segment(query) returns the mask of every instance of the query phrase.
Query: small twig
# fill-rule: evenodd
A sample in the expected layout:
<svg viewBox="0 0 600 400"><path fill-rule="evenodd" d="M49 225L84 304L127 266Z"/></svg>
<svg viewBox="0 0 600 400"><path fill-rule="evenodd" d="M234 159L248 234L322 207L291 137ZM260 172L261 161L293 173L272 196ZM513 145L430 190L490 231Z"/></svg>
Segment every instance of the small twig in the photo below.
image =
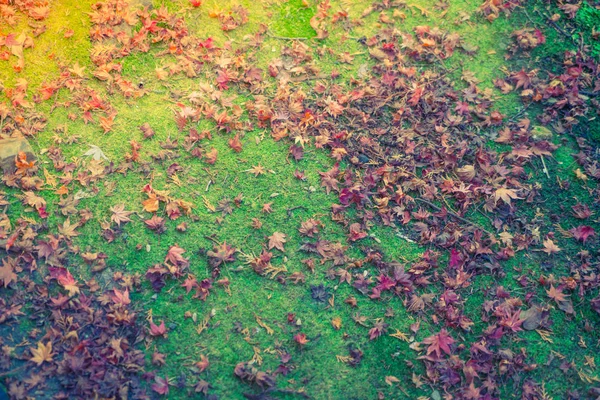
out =
<svg viewBox="0 0 600 400"><path fill-rule="evenodd" d="M212 183L212 179L209 179L209 180L206 187L205 192L207 192L208 191L210 186Z"/></svg>
<svg viewBox="0 0 600 400"><path fill-rule="evenodd" d="M16 368L12 370L1 373L0 372L0 377L3 377L12 375L25 369L27 365L23 365L23 366Z"/></svg>
<svg viewBox="0 0 600 400"><path fill-rule="evenodd" d="M519 117L523 116L530 106L530 104L527 104L525 107L521 108L521 110L507 121L510 122L516 122Z"/></svg>
<svg viewBox="0 0 600 400"><path fill-rule="evenodd" d="M481 227L473 222L468 220L449 210L446 210L447 213L457 219L461 221L479 229L491 236L495 236L492 233ZM413 198L416 200L428 205L433 208L437 209L439 211L443 210L438 206L428 201L421 198Z"/></svg>
<svg viewBox="0 0 600 400"><path fill-rule="evenodd" d="M272 38L274 39L283 40L307 40L310 38L302 37L286 37L274 35L269 32L267 32L267 35Z"/></svg>
<svg viewBox="0 0 600 400"><path fill-rule="evenodd" d="M307 394L306 393L291 389L273 388L275 389L273 389L269 391L286 394L297 395L301 397L306 399L310 399L311 397Z"/></svg>
<svg viewBox="0 0 600 400"><path fill-rule="evenodd" d="M537 9L534 11L537 12L541 17L546 18L547 22L558 32L564 36L572 40L572 37L567 33L559 26L548 16Z"/></svg>
<svg viewBox="0 0 600 400"><path fill-rule="evenodd" d="M325 74L316 74L318 75L311 76L305 75L307 76L290 77L289 81L292 82L301 82L305 81L312 80L326 79L331 78L331 75Z"/></svg>
<svg viewBox="0 0 600 400"><path fill-rule="evenodd" d="M543 171L546 175L549 180L550 178L550 176L547 168L545 163L543 155L540 155L540 156L542 163L543 167Z"/></svg>
<svg viewBox="0 0 600 400"><path fill-rule="evenodd" d="M297 206L293 207L286 209L287 214L290 219L292 216L292 211L296 210L297 209L301 209L306 210L308 209L304 206Z"/></svg>
<svg viewBox="0 0 600 400"><path fill-rule="evenodd" d="M204 236L204 238L218 245L220 245L220 242L219 244L218 240L211 236Z"/></svg>

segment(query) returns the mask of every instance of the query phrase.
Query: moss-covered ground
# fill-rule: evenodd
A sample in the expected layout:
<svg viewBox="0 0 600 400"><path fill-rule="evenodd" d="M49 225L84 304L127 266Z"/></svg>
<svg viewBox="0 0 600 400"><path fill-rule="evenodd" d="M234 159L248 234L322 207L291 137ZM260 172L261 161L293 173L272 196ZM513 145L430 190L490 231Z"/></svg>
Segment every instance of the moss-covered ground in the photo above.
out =
<svg viewBox="0 0 600 400"><path fill-rule="evenodd" d="M149 266L162 262L170 246L178 243L190 260L190 272L201 278L211 275L204 255L217 242L226 242L248 254L260 254L267 237L277 231L287 235L286 252L274 251L273 265L306 274L306 283L282 283L256 274L240 254L223 268L221 277L230 280L229 291L217 287L204 302L193 298L174 280L156 295L146 280L132 298L146 316L166 323L169 335L139 344L148 350L148 369L170 378L172 385L169 398L185 398L190 389L179 384L194 374L189 367L206 355L211 366L199 375L213 387L208 391L224 399L242 398L250 389L233 375L234 365L254 358L261 369L274 370L279 363L278 349L285 348L291 355L291 372L278 386L300 389L318 399L374 399L379 393L388 398L441 398L439 393L411 382L414 373L423 373L413 351L409 342L419 341L440 329L406 310L399 297L388 297L376 302L356 293L353 288L324 278L330 266L317 264L313 273L302 262L307 256L298 250L306 239L297 232L301 222L313 217L323 222L321 238L346 243L345 230L328 217L336 196L324 192L318 172L330 169L334 162L320 149L308 148L302 161L293 161L288 153L289 144L274 141L265 130L256 129L242 136L243 151L236 153L227 145L230 137L216 132L210 145L219 151L214 166L185 155L173 161L153 162L146 176L136 173L113 174L92 187L74 186L70 194L80 198L78 208L89 210L93 216L72 241L84 251L106 253L108 269L92 275L81 258L68 259L69 267L76 279L84 280L95 277L101 284L117 273L145 274ZM165 140L185 140L173 117L178 99L170 95L179 88L189 90L201 83L195 78L181 78L165 83L157 80L155 70L165 61L155 55L163 49L157 45L146 54L138 53L122 58L123 76L145 86L149 94L134 100L112 95L111 103L118 112L112 131L104 134L99 126L71 120L68 113L78 113L77 107L52 109L53 103L68 100L66 91L36 106L49 119L46 129L30 141L42 167L52 173L52 164L45 154L52 145L59 146L67 159L82 164L90 145L98 146L109 160L119 164L131 150L130 140L142 143L141 160L147 162ZM356 56L353 64L343 64L327 54L313 63L324 72L339 71L342 82L355 76L362 64L371 62L355 39L373 34L380 26L377 12L365 19L363 25L348 32L334 31L326 41L316 41L309 21L317 9L314 1L206 1L198 9L181 0L165 2L156 0L153 7L165 6L184 15L190 30L221 45L230 40L234 46L265 23L270 34L264 47L273 53L259 54L255 63L264 68L291 38L301 38L310 46L343 49ZM419 25L437 26L460 34L468 51L458 53L444 63L455 79L475 79L498 99L497 108L506 115L516 115L523 107L517 95L501 95L493 87L493 80L524 62L505 58L511 32L523 24L543 23L536 13L515 11L515 15L489 23L476 12L480 4L472 0L452 1L447 9L439 11L431 0L414 0L401 15L391 16L394 28L407 32ZM8 89L22 79L28 80L30 93L59 74L61 64L79 64L89 72L95 68L89 59L90 0L53 0L46 32L35 39L35 48L25 50L25 69L17 73L11 66L17 58L0 63L0 82ZM564 398L565 386L586 387L576 375L568 383L558 368L562 358L587 371L585 356L598 354L599 329L586 330L581 327L585 320L598 322L598 316L575 304L577 319L553 309L554 330L548 340L535 331L518 333L518 347L524 347L537 364L554 366L531 372L531 377L544 384L549 397ZM545 208L560 216L578 201L590 201L588 187L593 183L576 180L572 139L557 137L552 140L560 147L553 158L546 158L549 174L541 174L542 164L532 167L546 201ZM486 325L478 322L485 289L501 285L510 290L520 290L515 278L532 270L550 272L569 269L563 258L559 263L542 253L520 253L504 265L504 278L476 277L466 301L466 312L475 322L471 333L475 338ZM152 215L142 210L143 188L147 184L193 204L192 218L186 218L187 228L183 233L176 228L182 222L166 220L166 233L159 235L146 228L143 221ZM426 251L392 228L375 226L360 246L381 248L390 259L405 263ZM136 213L111 244L102 239L101 222L111 219L110 207L121 203ZM249 23L225 34L210 11L228 9L235 4L242 4L249 12ZM47 200L48 224L53 227L66 221L58 206L61 197L49 188L40 193ZM559 53L570 45L548 28L548 44L534 51L533 59ZM376 320L385 316L391 334L398 330L406 335L407 341L386 335L372 342L367 333ZM347 9L352 19L360 15L367 4L347 0L332 2L333 10ZM36 218L36 213L15 201L8 215L14 224L19 217ZM353 368L335 356L347 357L350 346L364 351L363 362ZM576 17L591 28L599 12L585 5ZM311 295L311 286L325 285L330 301L318 302ZM241 195L243 199L229 214L212 209ZM152 365L150 356L154 351L165 354L166 364L159 368ZM145 141L139 127L146 122L157 132L153 139ZM0 26L0 32L29 30L24 19L16 27ZM182 168L174 182L166 169L175 161ZM491 225L487 218L477 213L467 216L488 229ZM299 347L292 338L301 331L310 341ZM553 219L554 215L536 215L535 204L525 217ZM260 164L268 173L257 176L247 171ZM573 183L568 190L556 190L557 180ZM503 389L502 399L516 396L509 385ZM411 335L410 325L422 321L417 337ZM89 84L104 92L104 84L89 77ZM210 122L200 121L198 130L214 130ZM230 91L241 106L249 98ZM343 301L356 295L358 305L353 308ZM305 172L305 181L294 178L296 169ZM389 385L384 379L394 375L400 381ZM341 328L335 330L332 319L341 318ZM569 227L575 224L566 217L559 222ZM288 313L294 313L296 324L288 324ZM63 37L66 27L75 31L71 37ZM263 223L257 230L252 224L254 217ZM263 212L264 204L271 203L272 213ZM358 246L348 253L361 254Z"/></svg>

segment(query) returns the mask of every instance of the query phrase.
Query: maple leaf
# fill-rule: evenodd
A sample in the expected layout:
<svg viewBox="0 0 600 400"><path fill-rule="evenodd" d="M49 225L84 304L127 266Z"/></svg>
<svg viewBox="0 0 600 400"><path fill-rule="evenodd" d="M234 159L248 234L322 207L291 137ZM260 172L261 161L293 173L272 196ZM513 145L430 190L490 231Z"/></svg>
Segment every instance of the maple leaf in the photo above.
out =
<svg viewBox="0 0 600 400"><path fill-rule="evenodd" d="M211 164L211 165L216 163L218 154L218 150L216 148L212 148L210 151L205 154L205 159L207 163Z"/></svg>
<svg viewBox="0 0 600 400"><path fill-rule="evenodd" d="M400 381L397 377L393 376L386 376L384 380L389 386L393 386L394 383L399 383Z"/></svg>
<svg viewBox="0 0 600 400"><path fill-rule="evenodd" d="M276 248L283 252L285 252L284 245L285 242L286 244L286 235L282 233L278 232L274 232L271 236L267 237L269 238L269 242L268 247L270 249Z"/></svg>
<svg viewBox="0 0 600 400"><path fill-rule="evenodd" d="M236 251L236 249L228 245L227 245L226 241L221 244L214 247L212 251L208 251L207 254L211 259L211 264L213 267L217 267L223 263L230 262L234 261L235 259L234 255Z"/></svg>
<svg viewBox="0 0 600 400"><path fill-rule="evenodd" d="M58 226L58 231L64 236L68 238L77 236L80 234L74 230L80 225L78 223L74 224L71 224L69 218L67 218L63 224L61 225L63 226Z"/></svg>
<svg viewBox="0 0 600 400"><path fill-rule="evenodd" d="M264 213L268 214L273 212L273 210L271 206L274 203L270 202L268 203L263 204L261 211Z"/></svg>
<svg viewBox="0 0 600 400"><path fill-rule="evenodd" d="M329 194L332 190L334 191L338 191L338 186L339 182L338 181L335 177L325 174L320 173L322 177L322 179L321 186L326 188L325 189L327 194Z"/></svg>
<svg viewBox="0 0 600 400"><path fill-rule="evenodd" d="M152 384L151 387L156 393L163 395L168 395L169 391L168 383L168 379L167 378L163 378L157 375L155 377L155 383Z"/></svg>
<svg viewBox="0 0 600 400"><path fill-rule="evenodd" d="M307 334L301 333L299 333L294 336L294 340L301 346L302 346L306 345L309 341L309 340L306 335Z"/></svg>
<svg viewBox="0 0 600 400"><path fill-rule="evenodd" d="M120 204L110 208L113 214L110 219L119 226L120 226L121 223L129 222L132 220L128 217L134 212L126 211L125 210L125 206L124 204Z"/></svg>
<svg viewBox="0 0 600 400"><path fill-rule="evenodd" d="M196 279L193 275L189 274L188 275L188 276L184 282L181 286L185 288L186 288L186 293L189 293L194 287L198 287L198 284Z"/></svg>
<svg viewBox="0 0 600 400"><path fill-rule="evenodd" d="M68 69L72 74L81 78L85 77L84 76L84 71L86 67L82 67L77 61L73 66L73 67Z"/></svg>
<svg viewBox="0 0 600 400"><path fill-rule="evenodd" d="M32 358L30 360L34 362L39 366L46 362L51 362L53 357L52 348L52 344L49 340L45 346L41 341L37 343L37 348L29 348L32 354Z"/></svg>
<svg viewBox="0 0 600 400"><path fill-rule="evenodd" d="M262 226L262 222L257 218L253 218L252 220L252 224L251 224L254 229L260 229Z"/></svg>
<svg viewBox="0 0 600 400"><path fill-rule="evenodd" d="M31 161L31 162L27 160L27 153L21 151L18 154L15 158L15 165L17 169L16 174L19 175L25 175L27 172L27 170L32 169L35 165L36 161Z"/></svg>
<svg viewBox="0 0 600 400"><path fill-rule="evenodd" d="M549 297L557 302L560 302L566 300L566 297L562 290L551 285L550 289L546 291Z"/></svg>
<svg viewBox="0 0 600 400"><path fill-rule="evenodd" d="M84 152L84 156L90 156L94 159L92 160L98 160L96 161L103 159L109 161L109 160L103 152L98 146L94 145L89 145L90 149L85 154Z"/></svg>
<svg viewBox="0 0 600 400"><path fill-rule="evenodd" d="M514 190L505 187L501 187L495 190L494 197L496 202L501 199L503 202L509 205L511 204L511 199L519 199L519 198Z"/></svg>
<svg viewBox="0 0 600 400"><path fill-rule="evenodd" d="M129 297L129 291L127 288L125 291L121 291L117 289L113 289L113 293L111 296L112 301L116 304L125 305L127 305L131 303L131 301Z"/></svg>
<svg viewBox="0 0 600 400"><path fill-rule="evenodd" d="M332 319L331 323L335 330L337 330L341 329L342 323L341 317L337 316L333 318Z"/></svg>
<svg viewBox="0 0 600 400"><path fill-rule="evenodd" d="M572 207L572 208L574 216L579 219L586 219L593 215L594 214L589 208L586 204L583 204L579 203Z"/></svg>
<svg viewBox="0 0 600 400"><path fill-rule="evenodd" d="M207 369L209 365L209 361L207 357L205 355L201 355L201 360L195 363L194 365L197 369L198 367L199 372L203 372Z"/></svg>
<svg viewBox="0 0 600 400"><path fill-rule="evenodd" d="M242 151L242 145L238 134L237 134L233 137L235 138L230 139L228 143L231 148L236 152L238 153Z"/></svg>
<svg viewBox="0 0 600 400"><path fill-rule="evenodd" d="M72 296L79 292L79 288L74 278L67 268L61 267L52 267L51 265L48 269L51 277L57 280L58 283L69 292L69 296Z"/></svg>
<svg viewBox="0 0 600 400"><path fill-rule="evenodd" d="M162 366L166 364L166 356L164 353L160 353L156 351L152 354L152 364L158 366Z"/></svg>
<svg viewBox="0 0 600 400"><path fill-rule="evenodd" d="M153 321L150 321L150 326L149 331L150 335L155 336L164 336L166 333L166 329L165 325L164 320L162 320L160 325L156 325Z"/></svg>
<svg viewBox="0 0 600 400"><path fill-rule="evenodd" d="M455 341L449 334L446 329L442 329L440 332L427 338L423 340L422 344L428 344L427 354L435 353L436 357L437 358L441 357L442 353L447 353L445 354L451 355L452 351L451 351L450 347Z"/></svg>
<svg viewBox="0 0 600 400"><path fill-rule="evenodd" d="M369 340L373 340L379 337L385 332L387 331L388 325L387 323L384 323L382 319L378 319L375 323L373 327L369 330Z"/></svg>
<svg viewBox="0 0 600 400"><path fill-rule="evenodd" d="M39 5L31 8L28 11L29 16L34 19L39 21L45 19L49 15L50 11L50 7L48 6Z"/></svg>
<svg viewBox="0 0 600 400"><path fill-rule="evenodd" d="M199 382L194 385L194 389L195 393L201 393L205 395L205 397L208 393L208 389L212 387L208 382L202 379ZM196 0L191 0L194 1Z"/></svg>
<svg viewBox="0 0 600 400"><path fill-rule="evenodd" d="M158 211L159 207L159 201L156 196L155 194L151 193L147 195L150 196L146 200L142 202L143 208L145 211L150 212L154 212Z"/></svg>
<svg viewBox="0 0 600 400"><path fill-rule="evenodd" d="M148 228L160 234L164 232L166 230L165 226L165 222L164 218L160 217L159 217L155 214L149 219L144 221L144 222Z"/></svg>
<svg viewBox="0 0 600 400"><path fill-rule="evenodd" d="M532 78L535 73L534 71L527 73L523 68L522 70L518 72L512 73L511 78L515 81L516 85L516 89L522 88L525 89L529 88L531 86Z"/></svg>
<svg viewBox="0 0 600 400"><path fill-rule="evenodd" d="M176 244L171 246L168 251L164 262L169 262L173 265L178 266L185 266L189 265L189 260L185 259L182 255L185 251L185 250Z"/></svg>
<svg viewBox="0 0 600 400"><path fill-rule="evenodd" d="M326 302L329 297L329 294L327 290L323 284L318 284L320 285L311 285L310 289L311 291L311 296L315 301L320 302Z"/></svg>
<svg viewBox="0 0 600 400"><path fill-rule="evenodd" d="M544 247L543 251L550 255L558 252L562 250L556 245L554 243L551 239L545 239L543 243Z"/></svg>
<svg viewBox="0 0 600 400"><path fill-rule="evenodd" d="M581 225L577 227L570 230L569 232L573 234L573 237L578 240L582 241L584 243L588 240L590 236L594 236L595 235L595 231L592 227Z"/></svg>
<svg viewBox="0 0 600 400"><path fill-rule="evenodd" d="M319 232L319 226L322 226L322 223L318 220L311 218L301 223L301 227L299 228L299 232L303 235L310 237L312 237Z"/></svg>
<svg viewBox="0 0 600 400"><path fill-rule="evenodd" d="M600 316L600 295L591 300L591 303L590 301L593 310L596 311Z"/></svg>
<svg viewBox="0 0 600 400"><path fill-rule="evenodd" d="M350 225L349 230L350 234L349 235L349 240L352 242L362 239L368 236L367 233L362 231L361 228L361 224L359 223L354 223Z"/></svg>
<svg viewBox="0 0 600 400"><path fill-rule="evenodd" d="M254 166L250 169L244 172L248 172L254 174L256 178L257 177L260 175L266 174L266 169L259 164L260 165Z"/></svg>
<svg viewBox="0 0 600 400"><path fill-rule="evenodd" d="M41 197L36 195L35 193L30 191L25 191L27 192L23 192L24 197L23 198L23 203L38 209L45 206L46 205L46 201Z"/></svg>
<svg viewBox="0 0 600 400"><path fill-rule="evenodd" d="M518 332L523 330L521 326L525 320L521 318L521 310L517 310L515 313L509 314L502 318L499 324L514 332Z"/></svg>
<svg viewBox="0 0 600 400"><path fill-rule="evenodd" d="M12 262L9 262L9 258L4 258L2 261L2 267L0 267L0 281L2 281L5 288L12 282L17 282L17 276L14 272Z"/></svg>
<svg viewBox="0 0 600 400"><path fill-rule="evenodd" d="M556 288L552 285L551 285L550 289L546 291L548 295L551 299L555 300L559 309L569 314L573 314L574 312L573 305L571 300L567 298L567 295L565 295L560 287Z"/></svg>

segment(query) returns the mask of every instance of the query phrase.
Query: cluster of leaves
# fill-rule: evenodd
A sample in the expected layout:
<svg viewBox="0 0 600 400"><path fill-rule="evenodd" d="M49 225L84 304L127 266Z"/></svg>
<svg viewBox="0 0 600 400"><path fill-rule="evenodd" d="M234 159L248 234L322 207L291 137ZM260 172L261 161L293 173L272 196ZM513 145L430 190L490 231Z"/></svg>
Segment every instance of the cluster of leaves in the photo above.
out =
<svg viewBox="0 0 600 400"><path fill-rule="evenodd" d="M127 397L146 398L145 392L142 388L140 372L144 366L144 353L136 348L138 343L144 339L144 332L137 320L137 312L133 310L129 296L130 290L140 284L139 278L119 273L113 276L113 289L102 289L95 278L82 282L76 280L69 271L67 258L70 241L67 236L47 234L45 239L34 239L45 229L40 226L31 226L22 219L11 239L11 245L6 247L18 256L3 255L0 270L0 280L6 295L0 299L0 313L4 331L25 315L22 309L27 305L28 319L37 326L29 332L22 331L14 332L21 337L3 336L0 340L3 350L0 356L3 371L24 368L26 372L7 380L10 397L19 398L46 393L48 385L55 387L57 396L68 397L67 393L83 397L99 395L106 397ZM26 342L27 338L38 341L33 347L15 346L13 339ZM79 255L90 263L99 256L84 253Z"/></svg>
<svg viewBox="0 0 600 400"><path fill-rule="evenodd" d="M510 73L506 79L498 79L495 85L505 93L513 90L519 91L524 104L540 104L544 111L537 117L544 126L550 126L559 134L572 132L574 127L581 122L596 118L600 107L597 97L600 92L600 64L593 54L591 45L577 42L573 44L573 49L552 56L552 70L547 71L536 69L516 71ZM561 39L570 43L573 39L568 32L573 29L573 21L581 5L580 3L550 2L554 10L559 12L547 17L548 23L557 33ZM546 42L545 35L537 28L526 27L515 31L513 35L515 42L508 50L518 58L528 58L531 50Z"/></svg>
<svg viewBox="0 0 600 400"><path fill-rule="evenodd" d="M375 263L381 273L376 282L342 268L328 272L331 277L350 284L373 299L378 299L387 291L404 299L410 311L421 314L426 310L436 323L442 321L445 326L469 332L474 322L464 314L463 290L471 285L475 276L483 273L504 276L500 262L514 257L517 252L538 249L550 255L560 252L552 226L544 226L548 233L543 238L538 220L523 226L515 200L539 204L539 189L528 180L528 169L535 158L551 157L556 146L548 141L543 128L533 127L530 120L510 121L493 109L489 92L480 90L472 81L464 90L457 90L441 66L420 71L413 65L417 61L435 62L449 57L460 44L460 38L436 28L420 26L412 36L385 29L363 43L377 63L369 75L352 83L351 87L319 80L309 93L296 85L285 70L314 75L309 63L314 57L309 48L298 42L282 52L283 58L271 64L270 73L280 78L274 103L262 98L254 102L251 111L258 120L269 122L274 140L288 137L295 143L289 151L301 158L300 147L312 145L329 150L336 161L350 161L345 171L338 165L322 174L322 187L339 195L339 205L333 205L333 219L346 224L345 209L356 208L362 223L349 225L350 237L376 223L410 226L409 236L423 244L432 244L449 252L448 266L439 273L432 273L438 266L438 254L427 252L422 260L410 268L383 262L380 253L369 253L366 260L342 260L342 264ZM495 298L484 304L485 320L490 324L478 340L468 345L464 361L456 357L466 346L456 346L456 340L445 330L420 342L428 348L424 360L428 370L426 380L465 398L496 397L502 376L515 377L534 368L524 349L519 355L501 346L502 338L525 329L549 329L547 308L551 303L537 304L529 294L524 301L498 287ZM539 284L558 308L568 314L575 312L566 292L593 293L598 289L593 254L585 252L573 275L559 278L540 276ZM492 226L499 232L498 237L464 218L474 207L493 213ZM509 150L500 153L488 147L479 131L499 128L496 142L511 146ZM586 232L595 237L594 228L580 224L562 235L588 245ZM522 389L527 396L538 396L541 388L529 380ZM377 338L386 330L383 323L372 328L371 339ZM535 283L522 276L520 285L536 292ZM439 287L438 297L417 289ZM304 248L319 253L319 242ZM530 82L515 81L515 85L529 89ZM540 32L533 47L542 44L544 35ZM580 76L573 71L573 76L565 75L567 82ZM562 109L565 103L553 104L554 109ZM598 301L594 300L590 304L595 310ZM586 71L598 71L593 66Z"/></svg>
<svg viewBox="0 0 600 400"><path fill-rule="evenodd" d="M485 0L480 7L480 12L484 15L487 20L491 22L498 18L502 14L509 16L515 9L523 4L523 1L519 0L510 0L506 1L502 0Z"/></svg>
<svg viewBox="0 0 600 400"><path fill-rule="evenodd" d="M22 71L25 66L24 50L34 46L34 38L44 33L47 29L43 22L48 17L50 10L50 5L48 1L44 0L17 0L0 4L0 22L12 27L16 27L20 19L25 18L32 29L32 36L28 35L24 32L17 34L13 32L6 34L0 34L0 61L9 61L12 55L18 58L17 64L13 65L13 69L18 72Z"/></svg>

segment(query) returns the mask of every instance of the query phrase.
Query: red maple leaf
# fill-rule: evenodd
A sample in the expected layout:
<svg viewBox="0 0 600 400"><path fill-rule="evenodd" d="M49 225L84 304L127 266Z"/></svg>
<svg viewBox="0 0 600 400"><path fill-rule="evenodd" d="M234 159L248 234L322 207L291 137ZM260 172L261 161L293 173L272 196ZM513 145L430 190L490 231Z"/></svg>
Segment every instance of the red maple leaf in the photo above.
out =
<svg viewBox="0 0 600 400"><path fill-rule="evenodd" d="M176 266L185 266L189 265L189 260L185 259L182 255L185 251L176 244L169 248L169 250L165 259L165 262L168 262Z"/></svg>
<svg viewBox="0 0 600 400"><path fill-rule="evenodd" d="M131 303L131 301L129 297L129 291L127 288L126 290L122 292L117 289L113 289L113 293L111 296L111 298L115 304L118 304L127 305Z"/></svg>
<svg viewBox="0 0 600 400"><path fill-rule="evenodd" d="M388 324L384 323L383 320L379 319L369 331L369 340L373 340L379 337L387 330L388 326Z"/></svg>
<svg viewBox="0 0 600 400"><path fill-rule="evenodd" d="M446 329L442 329L440 332L427 338L423 340L422 344L428 344L427 354L435 353L437 358L441 357L443 352L449 355L453 352L450 347L455 341L449 334Z"/></svg>
<svg viewBox="0 0 600 400"><path fill-rule="evenodd" d="M181 286L185 288L186 288L186 293L189 293L193 288L198 286L198 284L196 278L192 275L190 274L189 273L187 278Z"/></svg>
<svg viewBox="0 0 600 400"><path fill-rule="evenodd" d="M167 378L163 378L159 376L155 376L155 383L150 387L157 393L163 395L167 395L169 392L168 384L168 380Z"/></svg>
<svg viewBox="0 0 600 400"><path fill-rule="evenodd" d="M162 336L166 334L166 328L163 320L160 325L156 325L153 321L150 321L150 327L149 331L150 335L155 336Z"/></svg>
<svg viewBox="0 0 600 400"><path fill-rule="evenodd" d="M225 242L224 242L218 246L215 246L213 250L206 253L211 258L210 262L213 267L217 267L223 263L227 262L231 262L235 260L234 256L236 249L230 246Z"/></svg>
<svg viewBox="0 0 600 400"><path fill-rule="evenodd" d="M301 346L304 346L309 341L304 333L299 333L294 336L294 340Z"/></svg>
<svg viewBox="0 0 600 400"><path fill-rule="evenodd" d="M235 138L230 139L228 143L231 148L236 152L238 152L238 153L242 151L242 146L239 135L237 134L233 137Z"/></svg>
<svg viewBox="0 0 600 400"><path fill-rule="evenodd" d="M577 227L570 230L570 231L576 239L582 241L584 244L590 236L594 236L595 235L595 231L592 227L581 225Z"/></svg>
<svg viewBox="0 0 600 400"><path fill-rule="evenodd" d="M364 238L368 236L366 232L362 231L360 223L354 223L350 225L349 229L350 233L349 236L349 240L353 242Z"/></svg>

